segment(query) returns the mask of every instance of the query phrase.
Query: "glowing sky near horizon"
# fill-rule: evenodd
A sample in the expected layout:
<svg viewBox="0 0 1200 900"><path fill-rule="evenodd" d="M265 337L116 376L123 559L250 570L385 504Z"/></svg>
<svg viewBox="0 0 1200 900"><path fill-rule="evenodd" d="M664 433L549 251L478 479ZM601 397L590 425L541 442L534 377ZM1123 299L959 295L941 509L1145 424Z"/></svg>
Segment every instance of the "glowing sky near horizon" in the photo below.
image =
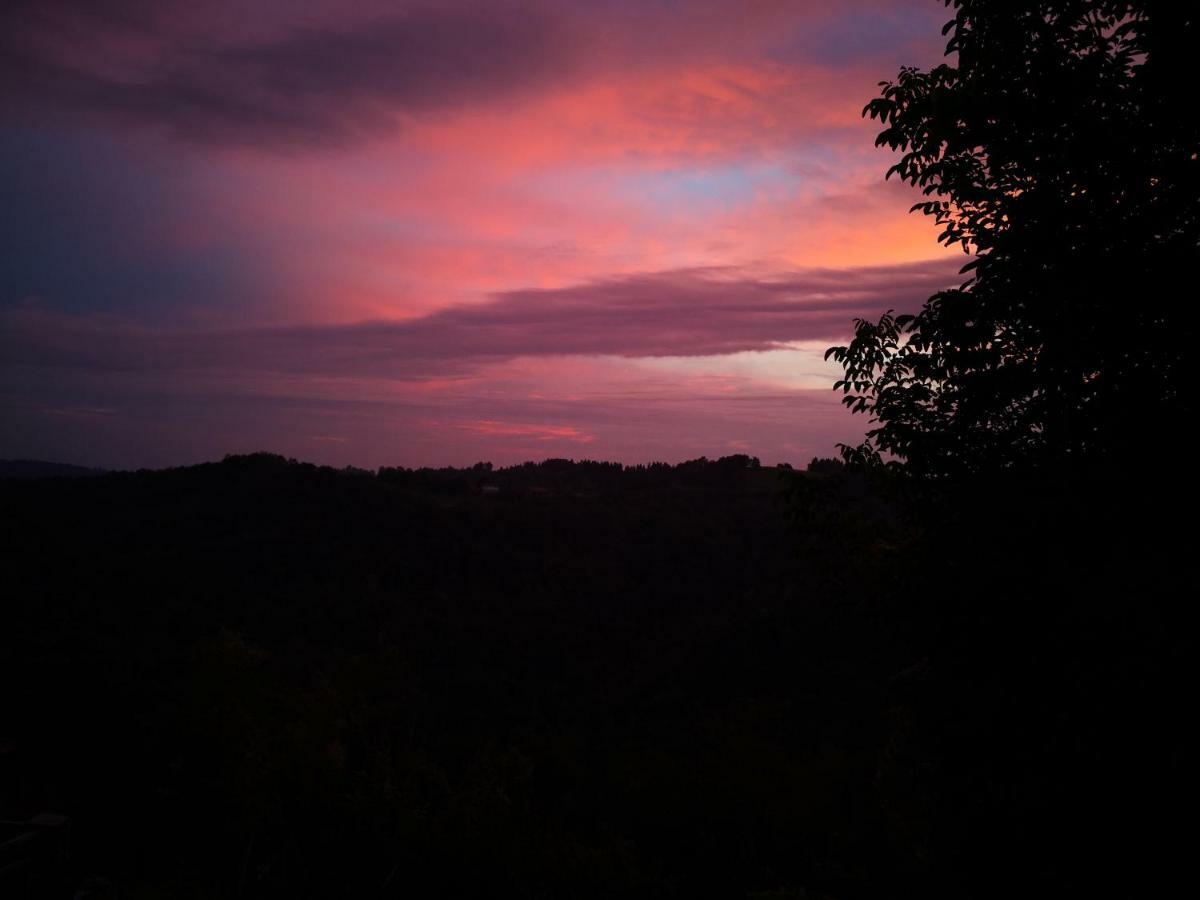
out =
<svg viewBox="0 0 1200 900"><path fill-rule="evenodd" d="M43 1L9 4L0 15L0 160L5 196L0 219L0 455L115 467L176 465L261 449L333 465L455 465L562 457L644 462L741 453L800 465L862 435L866 422L841 409L822 350L848 336L853 316L915 308L934 290L957 282L963 255L938 247L931 224L907 213L912 192L882 178L891 158L872 144L878 125L859 117L863 105L902 64L928 66L941 60L946 10L938 0L606 2L323 2L211 3Z"/></svg>

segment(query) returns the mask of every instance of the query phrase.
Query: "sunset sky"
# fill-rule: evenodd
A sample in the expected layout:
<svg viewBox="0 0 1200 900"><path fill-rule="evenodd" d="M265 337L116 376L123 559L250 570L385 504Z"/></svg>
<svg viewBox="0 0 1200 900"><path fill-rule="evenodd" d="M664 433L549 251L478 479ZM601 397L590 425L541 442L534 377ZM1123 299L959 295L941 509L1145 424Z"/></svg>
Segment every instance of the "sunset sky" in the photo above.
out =
<svg viewBox="0 0 1200 900"><path fill-rule="evenodd" d="M862 435L866 422L840 407L822 351L847 337L853 316L914 309L933 291L957 282L963 254L938 247L932 223L910 214L911 189L882 179L891 157L872 143L879 124L860 118L862 107L900 66L939 63L947 11L939 0L756 2L752 0L494 2L62 2L17 2L0 13L0 458L34 458L105 467L173 466L262 449L330 465L456 465L563 457L643 462L745 453L800 465Z"/></svg>

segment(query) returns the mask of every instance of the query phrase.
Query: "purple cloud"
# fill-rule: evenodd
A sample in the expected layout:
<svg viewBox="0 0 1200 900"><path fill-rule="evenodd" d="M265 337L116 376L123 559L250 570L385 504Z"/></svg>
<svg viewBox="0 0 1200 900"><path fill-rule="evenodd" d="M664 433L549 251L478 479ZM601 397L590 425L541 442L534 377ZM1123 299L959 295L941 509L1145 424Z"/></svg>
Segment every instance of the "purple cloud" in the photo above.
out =
<svg viewBox="0 0 1200 900"><path fill-rule="evenodd" d="M81 3L50 0L43 3L15 3L0 19L0 103L28 115L45 111L108 117L151 127L179 138L205 144L286 148L334 145L393 128L404 115L486 101L565 75L572 66L571 40L563 23L540 8L491 4L415 7L349 26L307 24L279 34L254 39L212 35L213 28L195 26L190 15L143 2Z"/></svg>
<svg viewBox="0 0 1200 900"><path fill-rule="evenodd" d="M516 391L498 393L485 384L468 380L449 396L404 392L392 399L361 396L363 386L349 382L338 396L323 395L304 380L289 386L296 394L254 389L189 373L71 379L54 372L37 380L38 397L27 391L0 390L0 455L82 462L105 467L165 466L216 459L227 453L267 449L304 459L338 465L466 465L482 459L504 464L556 455L642 462L750 452L768 462L786 460L800 465L814 456L830 455L836 442L860 439L862 420L849 417L832 390L713 392L687 381L663 382L649 392L612 390L611 384L584 398L538 398Z"/></svg>
<svg viewBox="0 0 1200 900"><path fill-rule="evenodd" d="M874 317L889 308L915 310L928 295L959 281L957 261L942 259L920 263L852 269L813 269L777 277L753 277L735 269L690 269L621 277L555 290L525 290L503 293L482 304L447 308L413 320L199 332L167 332L81 317L14 309L0 317L0 349L8 366L56 367L104 372L211 370L411 379L468 370L475 364L528 356L607 355L628 357L705 356L777 349L798 341L837 341L848 335L853 317Z"/></svg>

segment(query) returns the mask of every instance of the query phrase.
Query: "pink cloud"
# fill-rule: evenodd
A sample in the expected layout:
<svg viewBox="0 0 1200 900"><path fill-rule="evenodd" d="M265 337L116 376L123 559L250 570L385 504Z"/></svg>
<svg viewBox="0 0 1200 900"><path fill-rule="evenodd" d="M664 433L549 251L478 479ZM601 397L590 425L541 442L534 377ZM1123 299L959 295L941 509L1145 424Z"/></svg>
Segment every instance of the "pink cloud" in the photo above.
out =
<svg viewBox="0 0 1200 900"><path fill-rule="evenodd" d="M582 432L575 427L516 423L487 419L456 423L456 427L487 437L531 437L541 441L567 441L575 443L592 443L595 439L594 435Z"/></svg>
<svg viewBox="0 0 1200 900"><path fill-rule="evenodd" d="M910 198L880 180L888 160L871 146L876 125L859 119L862 105L895 69L876 31L843 46L822 39L844 16L893 18L909 7L881 0L846 10L815 2L696 0L683 16L668 3L440 3L398 12L392 3L102 4L50 0L10 5L0 16L0 115L25 127L107 136L137 174L151 160L164 204L136 202L127 228L105 230L139 295L119 310L81 297L44 296L36 309L0 311L0 402L23 455L81 440L117 461L175 462L265 447L332 462L431 464L580 453L630 461L744 451L802 462L861 430L826 389L812 391L736 356L843 339L854 316L915 307L933 291L956 282L960 257L940 254L924 221L905 214ZM189 285L216 271L231 294L159 303L154 272L172 266ZM47 252L74 259L68 246Z"/></svg>
<svg viewBox="0 0 1200 900"><path fill-rule="evenodd" d="M127 2L98 5L74 0L11 3L1 24L0 99L30 115L49 108L68 115L146 128L199 144L294 152L362 142L393 131L411 121L542 94L561 85L594 85L622 72L651 89L631 105L647 114L645 128L660 122L672 139L683 133L678 123L725 118L719 109L729 103L740 109L757 95L761 73L713 77L711 72L752 59L794 60L796 39L829 27L831 16L826 4L716 1L690 3L685 14L666 6L589 3L457 2L404 7L380 2L243 5ZM862 55L861 44L846 56L823 46L822 64L838 71ZM903 3L881 2L859 5L858 16L904 8ZM667 96L656 95L664 71L672 71L679 86ZM748 135L771 125L770 118L754 117ZM704 142L693 132L691 145L704 152ZM839 89L837 80L829 80L822 93Z"/></svg>

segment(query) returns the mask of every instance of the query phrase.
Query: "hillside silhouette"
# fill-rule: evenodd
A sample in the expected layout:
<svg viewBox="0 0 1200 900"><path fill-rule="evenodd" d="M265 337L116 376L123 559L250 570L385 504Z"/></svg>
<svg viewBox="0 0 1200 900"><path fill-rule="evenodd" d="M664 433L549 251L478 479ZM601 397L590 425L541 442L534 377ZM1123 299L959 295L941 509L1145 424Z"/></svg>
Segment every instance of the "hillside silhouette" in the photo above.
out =
<svg viewBox="0 0 1200 900"><path fill-rule="evenodd" d="M0 583L9 623L0 641L6 699L2 817L15 822L48 810L72 817L68 880L99 876L122 889L205 896L349 895L353 894L655 896L861 881L871 876L855 859L858 844L881 842L884 822L870 792L887 680L911 661L899 636L882 632L869 609L829 599L828 558L813 566L783 515L788 473L744 456L644 467L556 460L504 469L337 471L260 454L192 468L1 483L5 561Z"/></svg>
<svg viewBox="0 0 1200 900"><path fill-rule="evenodd" d="M1185 539L1153 513L1172 486L1151 473L1130 473L1081 506L1078 484L992 483L988 497L913 495L910 483L816 459L806 473L762 467L746 456L649 467L557 460L508 468L335 470L258 454L184 469L0 482L5 560L0 581L7 623L0 640L6 699L0 746L0 813L13 840L5 876L33 896L61 896L90 883L94 896L644 896L1005 896L1030 877L1054 884L1116 883L1119 872L1152 884L1183 840L1163 815L1187 780L1179 713L1190 667L1177 610L1196 582L1178 563ZM69 821L69 841L33 818L48 813Z"/></svg>

